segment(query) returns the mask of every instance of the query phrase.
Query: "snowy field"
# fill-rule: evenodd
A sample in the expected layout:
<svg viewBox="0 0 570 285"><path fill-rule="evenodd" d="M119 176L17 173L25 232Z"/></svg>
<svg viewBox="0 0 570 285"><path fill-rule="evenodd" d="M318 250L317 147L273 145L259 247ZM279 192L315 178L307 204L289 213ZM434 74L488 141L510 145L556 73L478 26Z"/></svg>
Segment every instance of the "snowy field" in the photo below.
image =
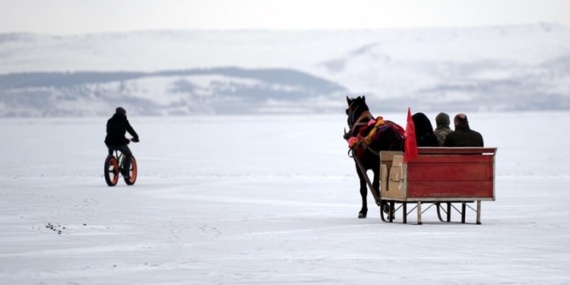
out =
<svg viewBox="0 0 570 285"><path fill-rule="evenodd" d="M139 176L135 186L127 186L122 180L115 188L107 187L103 177L105 118L35 119L0 119L0 284L387 284L570 284L570 157L569 113L469 113L472 128L483 133L486 146L498 147L496 171L496 202L482 202L482 225L438 222L433 208L424 214L424 225L416 226L414 214L409 217L411 224L383 223L369 194L369 219L356 219L361 204L353 161L346 156L347 146L341 135L346 117L329 115L315 116L131 117L130 121L139 134L142 142L130 145L139 163ZM405 125L405 110L398 114L383 114L385 118ZM475 222L474 213L469 213L468 222ZM61 233L45 228L53 224Z"/></svg>

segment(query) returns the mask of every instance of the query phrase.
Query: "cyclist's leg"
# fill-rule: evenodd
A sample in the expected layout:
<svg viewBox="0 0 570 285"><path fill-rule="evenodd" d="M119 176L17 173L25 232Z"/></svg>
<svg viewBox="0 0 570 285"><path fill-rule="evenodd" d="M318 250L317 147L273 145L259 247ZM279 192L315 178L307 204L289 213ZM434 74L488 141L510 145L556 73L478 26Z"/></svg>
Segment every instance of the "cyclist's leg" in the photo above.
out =
<svg viewBox="0 0 570 285"><path fill-rule="evenodd" d="M128 147L127 145L123 145L119 150L125 155L123 162L123 169L125 170L125 174L128 174L128 171L130 168L132 153Z"/></svg>

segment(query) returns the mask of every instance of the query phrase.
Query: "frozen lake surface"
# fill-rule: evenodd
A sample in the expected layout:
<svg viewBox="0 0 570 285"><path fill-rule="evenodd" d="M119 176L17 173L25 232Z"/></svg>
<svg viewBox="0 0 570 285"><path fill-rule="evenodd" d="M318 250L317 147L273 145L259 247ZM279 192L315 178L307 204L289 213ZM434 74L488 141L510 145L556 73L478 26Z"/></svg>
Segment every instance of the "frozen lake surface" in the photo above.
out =
<svg viewBox="0 0 570 285"><path fill-rule="evenodd" d="M142 141L130 146L139 164L139 176L135 186L126 186L122 180L116 187L107 187L103 177L105 118L33 119L0 119L0 284L339 284L570 284L570 133L568 112L548 113L468 113L472 128L483 134L486 146L498 148L496 159L496 202L482 202L482 225L438 222L433 209L423 214L424 225L383 223L370 195L368 219L357 219L360 203L357 176L342 135L346 117L332 115L184 117L133 117L129 119ZM383 116L405 126L405 112ZM61 230L61 234L46 228L49 223ZM472 213L467 220L475 222ZM436 114L427 114L433 121Z"/></svg>

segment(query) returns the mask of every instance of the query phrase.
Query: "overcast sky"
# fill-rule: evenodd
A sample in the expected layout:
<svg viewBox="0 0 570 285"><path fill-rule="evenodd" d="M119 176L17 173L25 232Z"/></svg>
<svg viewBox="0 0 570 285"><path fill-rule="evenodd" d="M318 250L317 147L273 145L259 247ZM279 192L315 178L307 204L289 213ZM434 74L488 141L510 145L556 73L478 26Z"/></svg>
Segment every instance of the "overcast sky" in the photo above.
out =
<svg viewBox="0 0 570 285"><path fill-rule="evenodd" d="M360 29L426 27L446 27L479 26L547 22L556 22L570 27L570 1L562 0L403 0L386 1L376 0L165 0L0 0L0 33L11 32L26 32L56 34L68 34L167 29Z"/></svg>

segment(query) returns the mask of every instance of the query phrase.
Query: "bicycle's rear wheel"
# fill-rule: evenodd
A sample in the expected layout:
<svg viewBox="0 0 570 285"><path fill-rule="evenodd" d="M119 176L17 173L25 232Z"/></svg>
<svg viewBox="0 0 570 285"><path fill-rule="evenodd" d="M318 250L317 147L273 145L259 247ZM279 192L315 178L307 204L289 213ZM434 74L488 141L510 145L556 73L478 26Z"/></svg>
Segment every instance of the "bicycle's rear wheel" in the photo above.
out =
<svg viewBox="0 0 570 285"><path fill-rule="evenodd" d="M132 185L136 182L138 170L137 172L137 164L136 160L134 156L131 156L131 160L129 172L129 178L128 180L125 176L124 179L125 183L128 185Z"/></svg>
<svg viewBox="0 0 570 285"><path fill-rule="evenodd" d="M105 180L108 186L115 186L117 183L119 179L119 168L117 159L113 156L107 156L104 167L104 174Z"/></svg>

